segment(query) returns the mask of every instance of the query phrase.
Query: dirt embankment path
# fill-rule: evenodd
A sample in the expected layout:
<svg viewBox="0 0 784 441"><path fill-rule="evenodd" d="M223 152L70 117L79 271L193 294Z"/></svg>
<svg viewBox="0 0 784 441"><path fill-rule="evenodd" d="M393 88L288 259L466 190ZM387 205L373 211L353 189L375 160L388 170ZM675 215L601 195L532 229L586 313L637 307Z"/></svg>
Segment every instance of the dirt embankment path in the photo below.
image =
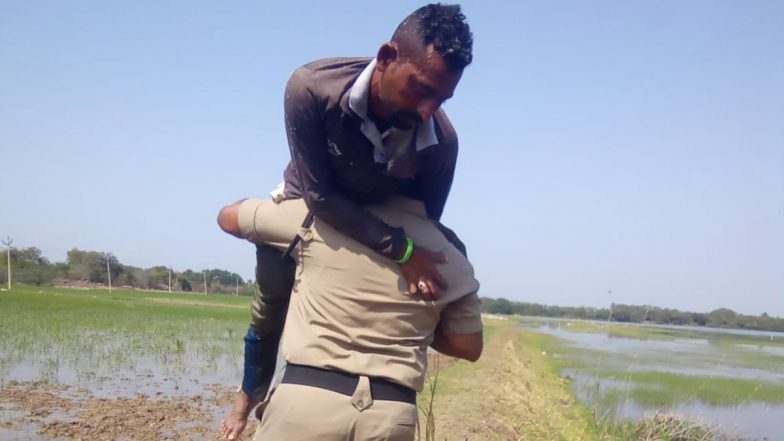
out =
<svg viewBox="0 0 784 441"><path fill-rule="evenodd" d="M481 359L473 364L461 361L442 371L438 379L433 407L434 411L436 439L453 441L528 440L544 441L553 440L595 440L595 429L589 425L592 419L584 408L576 404L567 384L546 366L546 356L537 346L536 335L522 329L517 325L500 321L487 320L489 338L485 343L485 348ZM427 400L426 394L421 394L419 403L421 407Z"/></svg>

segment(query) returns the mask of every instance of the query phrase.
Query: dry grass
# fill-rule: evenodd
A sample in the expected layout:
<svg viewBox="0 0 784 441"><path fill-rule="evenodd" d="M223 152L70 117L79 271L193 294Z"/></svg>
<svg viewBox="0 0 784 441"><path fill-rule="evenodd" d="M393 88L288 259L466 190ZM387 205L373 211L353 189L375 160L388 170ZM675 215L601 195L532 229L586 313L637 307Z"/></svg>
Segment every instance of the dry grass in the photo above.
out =
<svg viewBox="0 0 784 441"><path fill-rule="evenodd" d="M599 438L603 441L629 440L638 441L729 441L730 439L723 436L707 423L695 418L690 418L674 415L656 414L631 423L613 426L609 425L603 426L604 433Z"/></svg>

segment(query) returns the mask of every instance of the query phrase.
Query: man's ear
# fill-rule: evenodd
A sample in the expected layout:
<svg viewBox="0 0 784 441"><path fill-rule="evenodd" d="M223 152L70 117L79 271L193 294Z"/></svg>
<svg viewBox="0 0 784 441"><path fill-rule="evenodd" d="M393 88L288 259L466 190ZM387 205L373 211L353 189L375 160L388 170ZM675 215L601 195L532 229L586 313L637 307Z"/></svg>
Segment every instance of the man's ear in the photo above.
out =
<svg viewBox="0 0 784 441"><path fill-rule="evenodd" d="M377 59L376 69L380 71L384 71L389 65L398 60L399 56L399 52L396 43L390 42L391 43L386 43L381 46L377 54L376 61Z"/></svg>

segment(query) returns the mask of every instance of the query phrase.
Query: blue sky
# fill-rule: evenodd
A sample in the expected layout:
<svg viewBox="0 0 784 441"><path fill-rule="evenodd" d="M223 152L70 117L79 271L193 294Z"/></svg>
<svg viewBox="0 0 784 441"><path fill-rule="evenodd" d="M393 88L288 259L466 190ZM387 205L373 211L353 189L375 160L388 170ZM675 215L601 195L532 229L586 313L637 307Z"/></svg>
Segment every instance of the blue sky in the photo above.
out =
<svg viewBox="0 0 784 441"><path fill-rule="evenodd" d="M467 69L454 98L445 106L460 136L461 150L457 174L444 218L466 241L485 296L560 305L608 306L611 302L655 305L698 311L727 307L744 313L784 315L784 26L784 2L709 1L493 2L469 1L461 3L475 34L475 63ZM422 4L411 2L200 2L0 1L0 237L12 236L15 246L38 246L52 261L63 261L68 248L113 252L124 264L145 267L165 264L179 270L221 267L251 278L255 262L251 245L222 234L214 223L218 208L239 198L264 195L279 182L289 156L283 130L282 97L287 76L300 65L321 57L373 55L403 17Z"/></svg>

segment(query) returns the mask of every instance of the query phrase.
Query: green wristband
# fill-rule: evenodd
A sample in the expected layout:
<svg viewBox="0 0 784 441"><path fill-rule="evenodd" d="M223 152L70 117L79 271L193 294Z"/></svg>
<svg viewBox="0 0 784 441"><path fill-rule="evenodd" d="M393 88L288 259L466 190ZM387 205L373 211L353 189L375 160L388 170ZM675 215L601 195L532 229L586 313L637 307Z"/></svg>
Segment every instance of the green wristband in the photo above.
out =
<svg viewBox="0 0 784 441"><path fill-rule="evenodd" d="M414 245L413 241L410 237L406 237L406 250L404 254L400 259L395 261L400 265L406 264L405 263L409 260L413 253L414 249Z"/></svg>

